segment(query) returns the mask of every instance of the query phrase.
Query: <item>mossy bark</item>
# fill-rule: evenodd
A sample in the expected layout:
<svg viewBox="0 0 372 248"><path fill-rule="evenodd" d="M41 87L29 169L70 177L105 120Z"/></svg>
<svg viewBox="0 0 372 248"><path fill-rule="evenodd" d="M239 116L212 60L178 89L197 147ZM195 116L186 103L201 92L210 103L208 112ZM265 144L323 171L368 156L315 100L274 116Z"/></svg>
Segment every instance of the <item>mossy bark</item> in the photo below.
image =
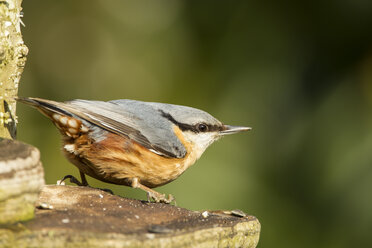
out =
<svg viewBox="0 0 372 248"><path fill-rule="evenodd" d="M40 155L38 149L20 142L19 141L3 139L4 140L0 140L0 225L15 223L19 221L24 221L32 219L34 215L35 203L37 201L41 187L44 185L44 177L43 168L40 161Z"/></svg>
<svg viewBox="0 0 372 248"><path fill-rule="evenodd" d="M16 104L14 99L17 95L20 78L26 61L26 57L28 50L23 41L20 28L21 24L21 6L22 0L8 0L4 1L0 1L0 137L7 138L15 138L16 134Z"/></svg>

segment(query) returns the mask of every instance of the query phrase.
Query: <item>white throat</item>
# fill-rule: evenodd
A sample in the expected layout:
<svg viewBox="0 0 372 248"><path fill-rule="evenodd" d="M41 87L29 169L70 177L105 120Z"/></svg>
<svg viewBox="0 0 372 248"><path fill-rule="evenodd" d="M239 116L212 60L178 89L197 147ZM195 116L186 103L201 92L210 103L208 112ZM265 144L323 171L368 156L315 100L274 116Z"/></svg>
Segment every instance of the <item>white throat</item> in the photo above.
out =
<svg viewBox="0 0 372 248"><path fill-rule="evenodd" d="M187 141L193 144L193 152L195 153L196 159L199 159L209 145L210 145L219 138L219 135L215 132L196 133L189 131L187 131L183 133L184 136Z"/></svg>

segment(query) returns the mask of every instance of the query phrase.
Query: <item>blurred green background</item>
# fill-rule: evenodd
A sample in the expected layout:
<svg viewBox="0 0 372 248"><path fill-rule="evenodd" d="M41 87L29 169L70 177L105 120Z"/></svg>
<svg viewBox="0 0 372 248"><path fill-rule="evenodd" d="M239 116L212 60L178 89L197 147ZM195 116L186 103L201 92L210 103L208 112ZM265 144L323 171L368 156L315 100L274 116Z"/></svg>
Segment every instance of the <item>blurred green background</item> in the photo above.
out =
<svg viewBox="0 0 372 248"><path fill-rule="evenodd" d="M25 27L23 31L25 42L30 50L19 91L20 96L34 96L63 101L76 98L104 100L125 98L187 105L205 110L228 124L253 126L252 132L227 137L211 146L197 163L177 180L157 190L175 195L179 206L196 210L211 209L240 209L259 218L262 225L260 247L372 247L372 2L366 0L314 1L200 1L160 0L156 1L72 0L57 1L25 0L23 6ZM60 151L60 137L53 125L39 113L25 106L18 106L19 119L18 138L41 149L47 183L53 184L67 174L78 175L76 168L65 160ZM145 193L127 187L104 184L88 178L93 186L110 188L119 195L145 199Z"/></svg>

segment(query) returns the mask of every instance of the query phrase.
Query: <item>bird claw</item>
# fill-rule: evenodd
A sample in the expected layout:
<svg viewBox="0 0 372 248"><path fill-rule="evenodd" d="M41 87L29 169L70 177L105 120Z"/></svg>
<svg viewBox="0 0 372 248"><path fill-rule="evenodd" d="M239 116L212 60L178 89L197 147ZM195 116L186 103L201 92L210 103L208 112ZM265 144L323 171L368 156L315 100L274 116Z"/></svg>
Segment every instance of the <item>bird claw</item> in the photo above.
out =
<svg viewBox="0 0 372 248"><path fill-rule="evenodd" d="M70 179L70 182L76 184L78 186L86 186L92 188L94 188L87 184L85 184L81 182L75 177L71 175L67 175L62 178L62 179L57 181L57 185L65 185L65 182L63 182L67 179ZM95 188L103 191L104 191L110 194L114 195L113 191L109 189L101 188Z"/></svg>
<svg viewBox="0 0 372 248"><path fill-rule="evenodd" d="M80 182L77 178L71 175L67 175L65 176L60 180L57 181L57 185L65 185L64 181L67 179L70 179L70 182L75 184L79 186L85 186L84 184Z"/></svg>

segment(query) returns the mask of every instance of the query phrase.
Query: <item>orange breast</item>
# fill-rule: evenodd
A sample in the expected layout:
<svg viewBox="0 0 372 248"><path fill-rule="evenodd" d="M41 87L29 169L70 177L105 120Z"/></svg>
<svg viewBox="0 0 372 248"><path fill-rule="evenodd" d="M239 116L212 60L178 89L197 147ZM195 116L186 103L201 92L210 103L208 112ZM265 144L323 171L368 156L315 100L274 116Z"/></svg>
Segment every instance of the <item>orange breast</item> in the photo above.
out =
<svg viewBox="0 0 372 248"><path fill-rule="evenodd" d="M158 155L141 146L137 143L127 138L112 133L108 133L106 138L100 142L89 144L83 142L76 147L81 161L85 161L86 166L90 167L87 174L100 180L112 183L128 185L132 178L138 178L140 183L151 188L163 185L174 180L179 176L190 166L196 161L196 156L193 151L191 144L185 140L180 129L175 126L174 131L177 136L184 145L187 151L185 158L169 158Z"/></svg>

